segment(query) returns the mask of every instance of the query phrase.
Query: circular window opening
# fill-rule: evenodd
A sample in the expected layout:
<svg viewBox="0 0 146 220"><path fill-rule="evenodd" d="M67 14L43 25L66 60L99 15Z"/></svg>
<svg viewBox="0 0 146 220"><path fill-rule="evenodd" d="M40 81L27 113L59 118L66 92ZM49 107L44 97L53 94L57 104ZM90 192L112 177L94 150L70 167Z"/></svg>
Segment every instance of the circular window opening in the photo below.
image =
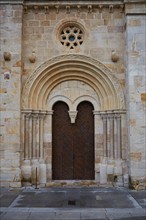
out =
<svg viewBox="0 0 146 220"><path fill-rule="evenodd" d="M74 41L75 40L75 36L71 35L69 37L69 41Z"/></svg>
<svg viewBox="0 0 146 220"><path fill-rule="evenodd" d="M82 45L83 41L84 34L83 30L78 26L80 25L74 24L71 23L71 25L67 25L67 23L60 31L60 38L59 36L60 42L61 44L69 48L69 49L73 49L81 45Z"/></svg>

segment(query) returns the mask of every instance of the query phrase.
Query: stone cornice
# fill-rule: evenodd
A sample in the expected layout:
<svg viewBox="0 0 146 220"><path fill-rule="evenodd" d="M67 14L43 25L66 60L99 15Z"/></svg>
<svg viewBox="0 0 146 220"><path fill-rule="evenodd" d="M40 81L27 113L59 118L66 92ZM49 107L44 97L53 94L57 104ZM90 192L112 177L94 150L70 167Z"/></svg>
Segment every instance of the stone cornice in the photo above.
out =
<svg viewBox="0 0 146 220"><path fill-rule="evenodd" d="M125 0L122 2L130 4L136 3L134 4L146 3L146 0Z"/></svg>
<svg viewBox="0 0 146 220"><path fill-rule="evenodd" d="M47 0L41 0L43 1L39 0L37 1L35 0L26 0L24 1L25 5L51 5L49 6L58 5L62 6L65 5L70 5L74 6L81 5L83 6L88 5L108 5L113 4L111 5L122 4L123 2L123 0L105 0L107 1L102 0L98 1L100 0L91 0L93 1L87 0L80 0L82 1L74 0L68 1L66 0L62 1L64 0L59 1Z"/></svg>
<svg viewBox="0 0 146 220"><path fill-rule="evenodd" d="M24 0L1 0L0 3L0 5L8 5L6 4L13 5L20 5L24 3Z"/></svg>
<svg viewBox="0 0 146 220"><path fill-rule="evenodd" d="M102 12L103 8L108 8L110 13L113 13L113 11L115 8L119 8L121 13L124 12L124 7L123 0L116 0L102 1L104 0L98 1L97 0L91 1L87 0L83 1L72 1L74 0L68 1L34 1L26 0L24 4L24 9L27 14L27 10L31 8L34 8L36 12L37 13L40 8L44 9L46 14L47 13L51 10L49 9L55 9L57 14L58 12L59 14L60 9L66 9L66 12L69 13L73 8L77 10L78 14L79 13L84 9L82 8L86 9L90 13L94 12L94 10L99 10L100 14Z"/></svg>
<svg viewBox="0 0 146 220"><path fill-rule="evenodd" d="M1 2L0 0L0 4L17 4L34 5L53 5L51 6L58 4L61 6L66 5L84 5L110 5L125 4L129 4L136 3L134 4L146 3L146 0L91 0L80 0L82 1L74 0L69 0L71 1L63 0L31 0L2 0Z"/></svg>

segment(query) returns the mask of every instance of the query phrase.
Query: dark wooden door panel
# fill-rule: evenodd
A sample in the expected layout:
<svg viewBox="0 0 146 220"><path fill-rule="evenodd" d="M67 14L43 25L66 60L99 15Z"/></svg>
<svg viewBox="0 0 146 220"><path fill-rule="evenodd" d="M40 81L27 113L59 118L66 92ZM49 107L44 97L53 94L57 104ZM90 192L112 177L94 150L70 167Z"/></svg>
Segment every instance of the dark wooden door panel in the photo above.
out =
<svg viewBox="0 0 146 220"><path fill-rule="evenodd" d="M61 102L57 102L54 106L53 111L54 109L54 113L52 119L53 120L52 127L52 168L53 178L54 180L73 179L73 165L72 161L73 155L73 147L70 140L71 132L71 128L70 119L68 113L68 107L65 103Z"/></svg>
<svg viewBox="0 0 146 220"><path fill-rule="evenodd" d="M78 177L78 172L79 168L81 170L82 168L83 178L84 179L94 179L94 125L93 106L88 102L84 102L80 103L77 110L78 110L78 113L76 121L78 137L79 143L78 141L78 146L75 148L77 156L78 155L80 155L80 158L76 158L81 160L75 164L75 175L77 179Z"/></svg>
<svg viewBox="0 0 146 220"><path fill-rule="evenodd" d="M53 147L52 152L52 165L53 169L52 170L53 174L52 178L60 180L85 180L89 180L94 179L94 125L93 106L88 102L82 102L78 107L78 111L77 118L75 124L71 124L70 119L68 113L68 107L65 103L61 102L57 102L54 106L53 110L54 110L53 116L52 131L52 143Z"/></svg>

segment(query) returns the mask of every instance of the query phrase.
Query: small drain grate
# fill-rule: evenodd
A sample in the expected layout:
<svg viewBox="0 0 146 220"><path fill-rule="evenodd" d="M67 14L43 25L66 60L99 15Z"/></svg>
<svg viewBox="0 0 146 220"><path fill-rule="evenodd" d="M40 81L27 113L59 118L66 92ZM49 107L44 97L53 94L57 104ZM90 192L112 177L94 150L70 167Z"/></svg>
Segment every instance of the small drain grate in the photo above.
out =
<svg viewBox="0 0 146 220"><path fill-rule="evenodd" d="M68 203L68 205L76 205L76 201L74 200L69 200Z"/></svg>

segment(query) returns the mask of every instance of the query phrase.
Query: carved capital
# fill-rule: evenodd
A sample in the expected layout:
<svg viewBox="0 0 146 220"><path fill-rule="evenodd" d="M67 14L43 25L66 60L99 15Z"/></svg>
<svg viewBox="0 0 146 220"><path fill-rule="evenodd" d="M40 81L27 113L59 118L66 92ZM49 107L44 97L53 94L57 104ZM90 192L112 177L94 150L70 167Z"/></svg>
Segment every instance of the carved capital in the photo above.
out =
<svg viewBox="0 0 146 220"><path fill-rule="evenodd" d="M29 113L27 113L24 115L27 121L28 120L31 118L32 115L31 112Z"/></svg>
<svg viewBox="0 0 146 220"><path fill-rule="evenodd" d="M115 114L115 117L117 120L121 120L121 115L119 114Z"/></svg>
<svg viewBox="0 0 146 220"><path fill-rule="evenodd" d="M39 117L39 113L34 113L36 114L32 114L32 118L33 120L37 120Z"/></svg>
<svg viewBox="0 0 146 220"><path fill-rule="evenodd" d="M77 114L78 111L68 111L71 121L71 123L75 123L76 118Z"/></svg>
<svg viewBox="0 0 146 220"><path fill-rule="evenodd" d="M107 116L108 115L104 114L102 115L101 116L103 121L106 121L107 120Z"/></svg>

